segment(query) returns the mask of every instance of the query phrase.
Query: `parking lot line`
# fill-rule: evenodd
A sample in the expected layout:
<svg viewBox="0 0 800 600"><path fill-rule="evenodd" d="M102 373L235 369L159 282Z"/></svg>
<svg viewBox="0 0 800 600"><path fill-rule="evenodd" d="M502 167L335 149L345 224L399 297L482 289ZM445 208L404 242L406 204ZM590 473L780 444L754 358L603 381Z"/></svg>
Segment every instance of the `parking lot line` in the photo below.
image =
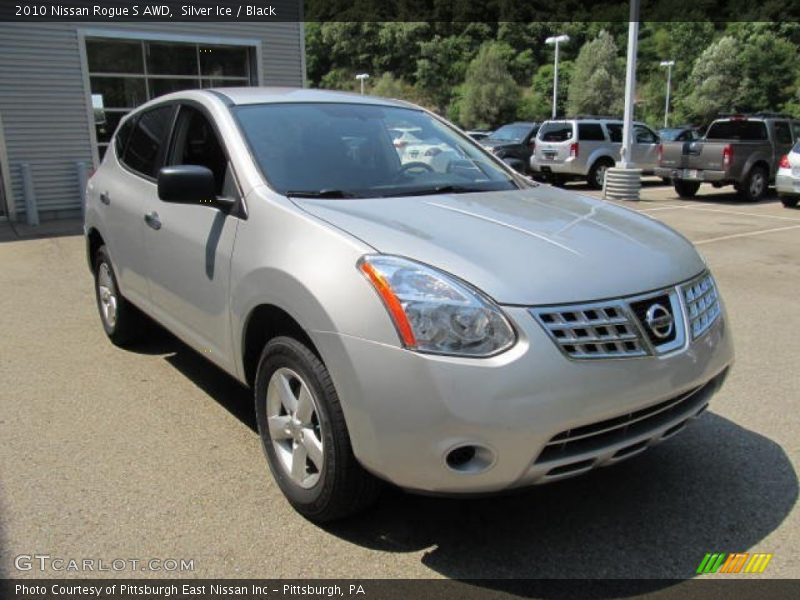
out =
<svg viewBox="0 0 800 600"><path fill-rule="evenodd" d="M758 235L789 230L800 228L800 224L794 225L763 230L734 234L701 240L691 242L695 245L699 245L731 239L754 236Z"/></svg>

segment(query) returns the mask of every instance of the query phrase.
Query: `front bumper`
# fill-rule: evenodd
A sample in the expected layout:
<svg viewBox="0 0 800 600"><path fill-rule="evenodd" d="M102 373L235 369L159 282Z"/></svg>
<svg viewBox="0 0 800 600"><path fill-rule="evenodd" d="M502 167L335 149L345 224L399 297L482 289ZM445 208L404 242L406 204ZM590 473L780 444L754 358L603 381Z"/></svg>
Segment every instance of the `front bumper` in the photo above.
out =
<svg viewBox="0 0 800 600"><path fill-rule="evenodd" d="M562 354L525 307L503 307L518 329L518 343L504 354L486 359L467 359L420 354L391 346L329 332L314 332L313 337L331 373L344 408L354 452L365 468L401 487L429 493L485 493L560 479L627 458L679 431L687 421L702 412L733 362L733 348L723 307L721 316L700 338L667 355L634 358L584 361L570 359ZM445 462L448 452L465 444L486 448L488 458L481 470L456 471ZM585 439L563 444L564 435ZM603 432L610 427L617 432L609 437ZM630 421L619 427L620 418Z"/></svg>

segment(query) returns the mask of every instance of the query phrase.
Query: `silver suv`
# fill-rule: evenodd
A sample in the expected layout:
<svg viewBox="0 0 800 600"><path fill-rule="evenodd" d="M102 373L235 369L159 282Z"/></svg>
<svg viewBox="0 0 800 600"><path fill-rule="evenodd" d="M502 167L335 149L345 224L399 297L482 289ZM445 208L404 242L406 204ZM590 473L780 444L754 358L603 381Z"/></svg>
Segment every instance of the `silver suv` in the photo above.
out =
<svg viewBox="0 0 800 600"><path fill-rule="evenodd" d="M439 117L407 103L357 95L309 90L233 88L177 92L146 103L123 120L88 187L85 232L102 326L111 341L124 346L148 330L140 321L145 313L253 391L258 428L273 477L293 506L312 520L325 521L359 510L375 499L382 479L407 489L440 494L484 493L555 481L623 460L677 433L705 409L733 360L732 342L719 291L703 260L688 241L661 223L621 207L531 182ZM391 132L412 129L446 160L408 163Z"/></svg>
<svg viewBox="0 0 800 600"><path fill-rule="evenodd" d="M532 172L555 183L573 179L586 179L592 189L602 189L606 169L613 166L620 157L622 142L623 121L597 117L580 117L571 119L547 121L539 129L530 163ZM634 167L642 169L644 173L652 173L657 166L659 137L651 128L637 121L634 125L634 136L631 161Z"/></svg>

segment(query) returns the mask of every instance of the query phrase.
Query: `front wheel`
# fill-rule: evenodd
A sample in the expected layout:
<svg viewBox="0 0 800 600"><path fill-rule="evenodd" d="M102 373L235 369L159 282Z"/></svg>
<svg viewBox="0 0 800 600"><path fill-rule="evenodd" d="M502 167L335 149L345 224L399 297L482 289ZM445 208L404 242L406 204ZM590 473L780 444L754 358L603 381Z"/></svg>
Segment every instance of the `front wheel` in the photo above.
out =
<svg viewBox="0 0 800 600"><path fill-rule="evenodd" d="M681 180L675 180L673 185L676 192L680 198L694 198L699 188L701 183Z"/></svg>
<svg viewBox="0 0 800 600"><path fill-rule="evenodd" d="M266 345L260 358L255 383L255 404L258 429L271 471L279 487L290 503L299 513L316 522L325 522L345 517L364 509L374 502L380 490L380 482L360 465L354 455L340 402L327 368L306 345L290 337L277 337Z"/></svg>

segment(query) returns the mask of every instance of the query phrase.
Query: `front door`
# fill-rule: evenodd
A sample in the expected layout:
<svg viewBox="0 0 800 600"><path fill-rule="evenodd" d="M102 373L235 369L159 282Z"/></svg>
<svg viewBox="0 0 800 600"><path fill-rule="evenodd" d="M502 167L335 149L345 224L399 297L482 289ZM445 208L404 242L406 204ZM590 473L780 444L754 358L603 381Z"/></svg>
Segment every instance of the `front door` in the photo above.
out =
<svg viewBox="0 0 800 600"><path fill-rule="evenodd" d="M175 333L224 368L233 371L228 303L230 264L238 222L238 218L207 205L169 203L158 200L154 203L155 221L146 231L146 240L151 297L155 316ZM238 193L223 145L206 114L195 106L181 105L174 128L171 148L165 164L172 165L190 164L208 167L214 174L217 184L217 195L234 197Z"/></svg>
<svg viewBox="0 0 800 600"><path fill-rule="evenodd" d="M632 150L632 160L636 168L640 168L647 171L652 171L657 165L657 160L658 136L651 130L643 125L635 124L634 126Z"/></svg>

